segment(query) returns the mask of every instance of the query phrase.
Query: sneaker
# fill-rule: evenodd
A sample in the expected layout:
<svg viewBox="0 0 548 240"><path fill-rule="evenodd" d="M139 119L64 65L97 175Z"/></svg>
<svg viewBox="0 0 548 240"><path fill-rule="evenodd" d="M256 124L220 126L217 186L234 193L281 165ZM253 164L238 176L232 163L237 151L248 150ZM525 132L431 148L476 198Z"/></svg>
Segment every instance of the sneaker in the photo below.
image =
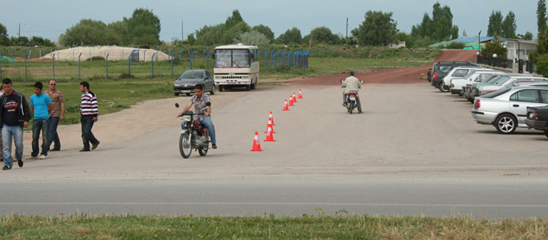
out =
<svg viewBox="0 0 548 240"><path fill-rule="evenodd" d="M82 152L86 152L91 150L87 149L84 148L78 151Z"/></svg>
<svg viewBox="0 0 548 240"><path fill-rule="evenodd" d="M42 155L44 154L41 155L37 158L42 159L46 159L46 155Z"/></svg>
<svg viewBox="0 0 548 240"><path fill-rule="evenodd" d="M24 163L23 164L23 160L17 160L17 161L19 167L23 167Z"/></svg>
<svg viewBox="0 0 548 240"><path fill-rule="evenodd" d="M100 144L99 140L96 144L92 144L92 146L91 150L95 150L98 146Z"/></svg>
<svg viewBox="0 0 548 240"><path fill-rule="evenodd" d="M212 144L212 149L217 149L217 145L216 144Z"/></svg>
<svg viewBox="0 0 548 240"><path fill-rule="evenodd" d="M27 159L34 159L38 157L36 156L31 156L33 155L25 157Z"/></svg>
<svg viewBox="0 0 548 240"><path fill-rule="evenodd" d="M5 166L4 165L3 170L10 170L11 168L12 167Z"/></svg>
<svg viewBox="0 0 548 240"><path fill-rule="evenodd" d="M360 111L357 113L361 114L364 112Z"/></svg>
<svg viewBox="0 0 548 240"><path fill-rule="evenodd" d="M60 151L60 149L54 149L56 148L49 150L50 151Z"/></svg>

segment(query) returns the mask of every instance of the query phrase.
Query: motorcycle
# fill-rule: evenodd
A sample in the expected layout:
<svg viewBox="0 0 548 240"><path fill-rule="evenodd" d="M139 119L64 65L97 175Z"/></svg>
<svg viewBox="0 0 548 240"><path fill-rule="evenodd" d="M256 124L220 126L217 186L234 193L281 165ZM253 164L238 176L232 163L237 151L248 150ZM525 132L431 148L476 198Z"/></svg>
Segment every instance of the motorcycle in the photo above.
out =
<svg viewBox="0 0 548 240"><path fill-rule="evenodd" d="M356 99L359 95L356 93L349 93L347 94L346 95L346 107L349 114L352 114L354 109L358 107L357 99ZM341 80L341 83L344 83L344 80ZM363 81L360 81L360 83L363 83Z"/></svg>
<svg viewBox="0 0 548 240"><path fill-rule="evenodd" d="M208 129L198 120L196 116L203 115L203 113L193 113L193 111L185 111L182 115L182 120L184 124L183 128L180 134L179 143L179 148L182 158L189 158L192 152L192 149L197 150L201 156L206 156L210 144ZM207 101L206 107L211 105L211 103ZM174 105L179 109L179 104L177 103Z"/></svg>

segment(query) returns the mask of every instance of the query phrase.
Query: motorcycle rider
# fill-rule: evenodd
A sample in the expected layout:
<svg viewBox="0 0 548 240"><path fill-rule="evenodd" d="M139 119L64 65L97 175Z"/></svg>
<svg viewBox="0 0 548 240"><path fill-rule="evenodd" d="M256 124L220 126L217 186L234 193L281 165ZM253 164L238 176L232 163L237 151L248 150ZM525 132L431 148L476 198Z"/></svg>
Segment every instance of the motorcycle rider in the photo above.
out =
<svg viewBox="0 0 548 240"><path fill-rule="evenodd" d="M195 113L203 113L203 115L197 115L199 120L208 130L209 135L211 139L212 149L217 149L216 140L215 129L213 124L211 120L211 106L206 107L206 103L210 102L210 98L207 94L203 93L204 89L204 84L196 84L194 89L195 93L190 99L189 102L182 112L177 116L180 117L194 105L195 109ZM180 125L184 130L184 122ZM206 108L205 112L204 112L203 108Z"/></svg>
<svg viewBox="0 0 548 240"><path fill-rule="evenodd" d="M358 110L358 113L362 113L361 102L358 93L361 88L361 82L355 77L354 76L354 72L350 72L350 76L345 79L343 83L342 87L346 87L345 91L343 93L343 101L344 101L342 105L343 105L345 108L347 103L346 100L347 99L346 94L352 93L356 93L356 98Z"/></svg>

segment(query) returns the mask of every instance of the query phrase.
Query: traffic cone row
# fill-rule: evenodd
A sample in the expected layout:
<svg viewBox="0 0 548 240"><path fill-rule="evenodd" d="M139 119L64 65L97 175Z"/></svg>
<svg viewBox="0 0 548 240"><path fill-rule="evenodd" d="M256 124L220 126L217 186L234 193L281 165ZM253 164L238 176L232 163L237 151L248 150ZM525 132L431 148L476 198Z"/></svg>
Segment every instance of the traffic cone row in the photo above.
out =
<svg viewBox="0 0 548 240"><path fill-rule="evenodd" d="M274 120L272 115L272 111L270 111L269 117L267 125L267 128L265 132L267 134L266 137L265 142L273 142L275 141L273 135L275 132L273 128L274 124ZM293 106L297 102L297 98L302 99L302 93L300 88L299 91L298 98L295 92L291 95L290 94L289 103L286 98L285 101L283 111L290 111L289 106ZM260 144L260 141L258 136L258 132L255 132L255 135L252 149L249 151L262 151Z"/></svg>

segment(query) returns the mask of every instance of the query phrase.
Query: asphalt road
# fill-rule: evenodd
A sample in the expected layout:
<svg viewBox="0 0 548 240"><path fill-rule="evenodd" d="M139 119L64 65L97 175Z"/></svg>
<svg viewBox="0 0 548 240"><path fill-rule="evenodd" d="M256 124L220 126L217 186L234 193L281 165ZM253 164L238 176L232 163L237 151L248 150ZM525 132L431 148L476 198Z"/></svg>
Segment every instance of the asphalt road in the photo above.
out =
<svg viewBox="0 0 548 240"><path fill-rule="evenodd" d="M112 141L89 153L80 153L74 148L51 154L46 161L26 161L24 167L2 172L0 176L3 192L0 196L0 214L13 213L47 215L67 214L77 212L98 213L226 215L260 215L266 213L285 215L318 214L316 207L330 215L342 210L351 214L371 214L452 216L468 214L490 218L548 216L546 144L548 140L543 133L519 128L514 135L499 135L493 126L477 125L470 116L471 104L455 96L440 92L424 84L365 85L365 91L361 93L364 114L347 114L341 104L341 89L333 86L302 88L304 97L289 111L282 111L284 99L298 90L299 86L264 88L249 92L223 92L212 96L214 110L213 121L217 130L219 148L201 158L195 151L189 159L182 159L177 148L180 121L173 117L177 112L157 112L154 107L144 107L143 112L173 123L173 127L155 129L129 140ZM264 142L269 110L274 112L276 142ZM262 152L250 152L255 130L260 133ZM165 104L186 102L188 98L183 97L160 101ZM138 129L144 124L136 120L131 123ZM110 133L103 133L103 139Z"/></svg>

